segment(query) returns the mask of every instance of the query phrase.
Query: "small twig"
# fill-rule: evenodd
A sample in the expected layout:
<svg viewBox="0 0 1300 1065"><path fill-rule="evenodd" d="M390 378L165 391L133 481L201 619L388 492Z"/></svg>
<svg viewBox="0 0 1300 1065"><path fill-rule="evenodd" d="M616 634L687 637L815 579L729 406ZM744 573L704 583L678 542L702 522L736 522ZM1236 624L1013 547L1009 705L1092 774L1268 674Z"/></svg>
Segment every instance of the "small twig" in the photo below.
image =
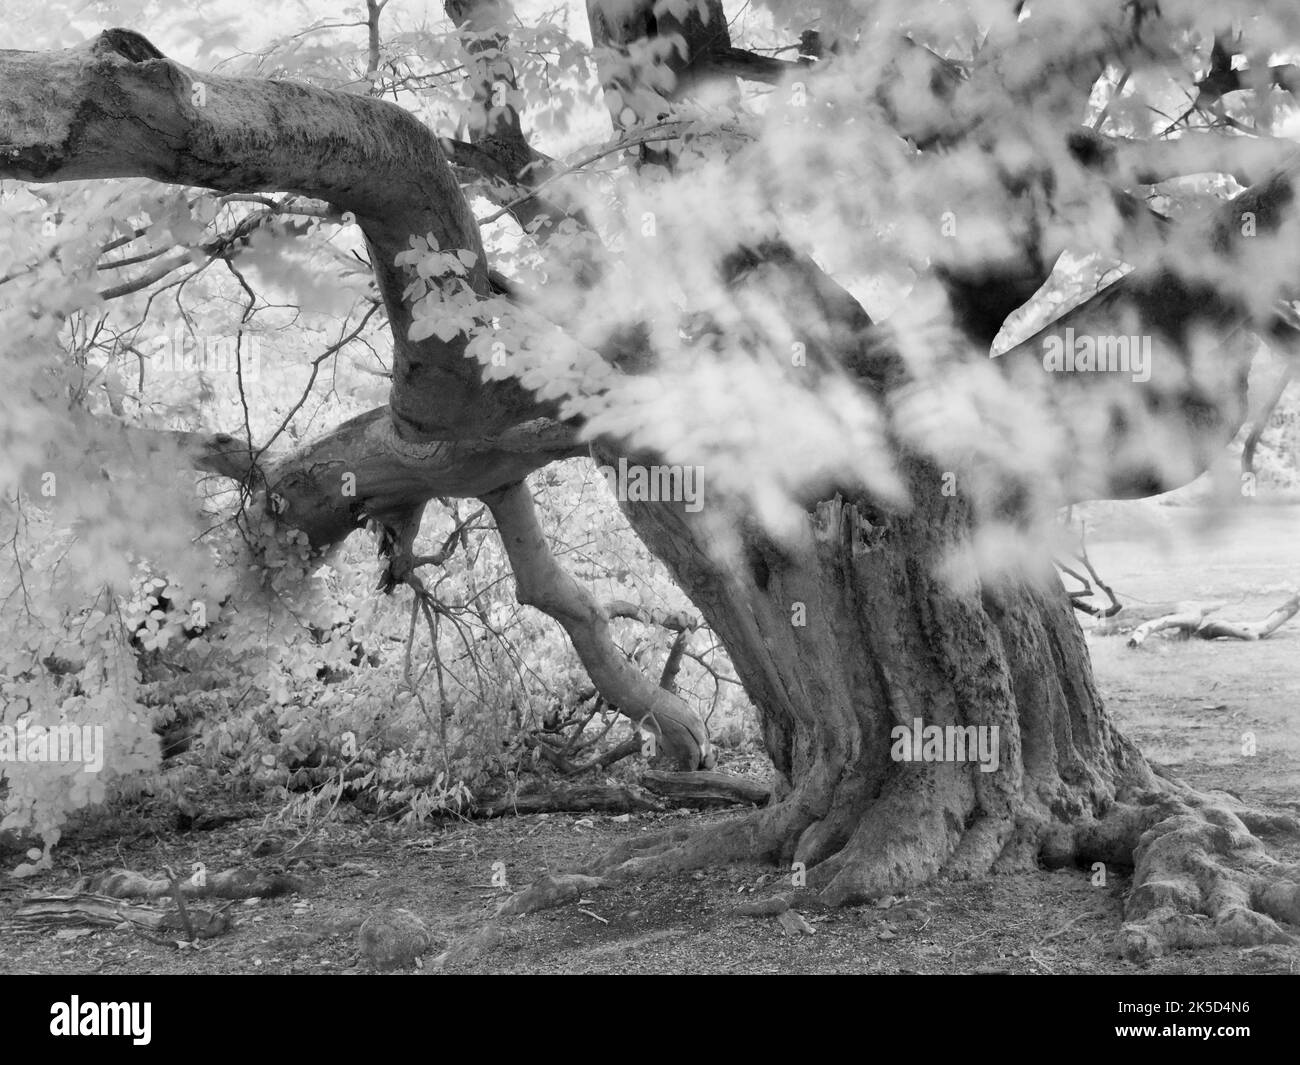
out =
<svg viewBox="0 0 1300 1065"><path fill-rule="evenodd" d="M986 937L993 933L996 929L989 929L985 931L970 937L959 942L953 946L952 951L954 952L958 949L967 944Z"/></svg>
<svg viewBox="0 0 1300 1065"><path fill-rule="evenodd" d="M359 753L338 769L338 788L330 808L325 815L314 824L310 825L301 838L291 847L284 852L283 860L287 859L312 838L324 824L328 823L334 814L346 788L347 780L347 771L359 760ZM322 787L328 786L328 780Z"/></svg>
<svg viewBox="0 0 1300 1065"><path fill-rule="evenodd" d="M158 946L174 948L175 944L170 941L155 937L145 932L133 921L123 916L123 921L133 933L151 943Z"/></svg>
<svg viewBox="0 0 1300 1065"><path fill-rule="evenodd" d="M679 139L689 130L692 122L685 120L670 120L632 133L584 157L575 163L553 174L519 197L482 219L475 220L481 228L499 219L521 204L537 196L549 186L561 178L579 171L594 162L627 149L650 143Z"/></svg>
<svg viewBox="0 0 1300 1065"><path fill-rule="evenodd" d="M1109 115L1112 105L1121 95L1131 75L1131 70L1126 67L1115 88L1093 123L1091 128L1095 131L1099 131Z"/></svg>
<svg viewBox="0 0 1300 1065"><path fill-rule="evenodd" d="M1089 911L1072 919L1060 928L1053 932L1041 938L1034 946L1041 946L1063 934L1071 928L1075 924L1090 917L1106 917L1105 911Z"/></svg>
<svg viewBox="0 0 1300 1065"><path fill-rule="evenodd" d="M197 938L194 928L184 901L180 886L180 882L170 866L163 866L163 872L167 875L170 885L172 898L176 905L186 936L187 941L193 943Z"/></svg>

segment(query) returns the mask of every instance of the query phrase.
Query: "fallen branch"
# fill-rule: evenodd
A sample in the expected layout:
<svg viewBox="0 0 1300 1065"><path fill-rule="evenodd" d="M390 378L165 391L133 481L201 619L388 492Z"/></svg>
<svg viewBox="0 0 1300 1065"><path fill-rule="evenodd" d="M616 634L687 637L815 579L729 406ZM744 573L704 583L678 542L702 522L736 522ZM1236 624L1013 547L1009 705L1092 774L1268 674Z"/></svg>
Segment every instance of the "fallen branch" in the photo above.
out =
<svg viewBox="0 0 1300 1065"><path fill-rule="evenodd" d="M206 897L245 899L256 897L273 897L304 891L306 885L300 878L282 873L268 873L250 869L237 868L190 877L178 882L179 891L187 898ZM94 877L84 877L76 884L79 891L117 898L145 898L155 899L174 896L174 882L167 877L151 878L135 871L113 870Z"/></svg>
<svg viewBox="0 0 1300 1065"><path fill-rule="evenodd" d="M151 932L167 934L174 940L182 932L188 941L215 937L228 930L231 924L224 913L192 908L184 918L175 910L159 911L152 908L127 904L116 898L94 893L80 892L71 894L39 896L26 899L13 914L13 920L21 924L52 927L117 927L125 923Z"/></svg>
<svg viewBox="0 0 1300 1065"><path fill-rule="evenodd" d="M718 806L736 804L766 805L772 795L769 788L743 778L715 771L671 772L648 770L642 775L642 784L649 790L679 805L692 806Z"/></svg>
<svg viewBox="0 0 1300 1065"><path fill-rule="evenodd" d="M491 818L510 815L561 812L583 812L626 813L659 811L659 805L647 797L629 788L615 785L559 785L543 791L525 794L502 794L494 796L480 796L475 811L475 816Z"/></svg>
<svg viewBox="0 0 1300 1065"><path fill-rule="evenodd" d="M1128 647L1138 647L1153 633L1170 629L1178 629L1183 631L1185 635L1196 629L1206 618L1209 614L1222 608L1223 603L1209 604L1188 603L1175 612L1167 613L1145 622L1134 629L1127 642Z"/></svg>
<svg viewBox="0 0 1300 1065"><path fill-rule="evenodd" d="M1130 633L1144 623L1172 614L1181 612L1192 605L1185 601L1164 601L1164 602L1140 604L1136 603L1124 603L1120 612L1112 616L1099 618L1097 624L1092 631L1096 636L1113 636Z"/></svg>
<svg viewBox="0 0 1300 1065"><path fill-rule="evenodd" d="M1127 640L1128 647L1138 647L1154 632L1178 628L1185 637L1195 636L1204 639L1228 638L1251 641L1267 638L1300 611L1300 594L1295 594L1274 610L1263 620L1258 622L1228 621L1211 618L1209 615L1220 610L1224 604L1185 604L1177 611L1165 614L1138 626Z"/></svg>
<svg viewBox="0 0 1300 1065"><path fill-rule="evenodd" d="M713 771L677 772L647 770L640 781L644 788L667 802L659 802L635 788L612 785L557 785L542 791L515 795L507 794L480 796L475 812L477 817L494 817L515 814L592 811L611 813L662 811L666 805L678 806L711 807L738 804L765 805L771 797L770 788L739 777Z"/></svg>
<svg viewBox="0 0 1300 1065"><path fill-rule="evenodd" d="M1296 594L1272 611L1263 621L1257 623L1224 621L1208 619L1196 630L1195 635L1207 639L1223 637L1245 640L1256 640L1266 638L1293 617L1300 609L1300 594Z"/></svg>

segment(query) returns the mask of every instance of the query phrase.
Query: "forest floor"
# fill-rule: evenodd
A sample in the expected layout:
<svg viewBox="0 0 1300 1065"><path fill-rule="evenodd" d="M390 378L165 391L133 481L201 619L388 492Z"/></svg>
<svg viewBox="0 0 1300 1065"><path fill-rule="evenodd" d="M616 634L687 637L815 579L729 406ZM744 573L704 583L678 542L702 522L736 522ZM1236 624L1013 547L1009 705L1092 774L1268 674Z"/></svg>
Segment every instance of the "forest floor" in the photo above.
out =
<svg viewBox="0 0 1300 1065"><path fill-rule="evenodd" d="M1114 949L1128 880L1113 869L1102 886L1083 868L934 885L907 897L825 914L807 914L814 934L786 934L776 919L742 916L736 907L772 891L780 871L759 865L718 866L685 876L602 887L563 907L493 922L493 911L507 891L493 882L495 869L515 889L546 873L572 872L617 842L657 829L709 823L734 814L542 815L483 822L442 822L403 828L369 822L344 805L335 820L309 831L276 824L273 810L262 809L212 832L178 833L165 809L148 822L136 811L89 824L59 844L54 871L29 881L0 880L0 973L345 973L365 971L356 940L362 920L388 906L407 908L426 923L432 942L415 973L1294 973L1300 971L1300 947L1281 946L1174 953L1140 966L1120 959ZM1150 640L1140 649L1128 649L1123 637L1089 637L1101 689L1115 718L1152 759L1201 789L1223 789L1252 802L1300 814L1300 625L1298 618L1264 642ZM1256 620L1284 600L1300 574L1300 507L1260 508L1248 521L1193 537L1203 514L1190 508L1108 510L1088 541L1093 563L1120 596L1135 601L1226 600L1225 618ZM28 893L67 890L79 875L126 867L156 876L163 865L268 868L284 861L284 848L294 848L293 871L307 880L302 894L233 905L234 929L186 949L116 929L29 929L11 921L13 910ZM440 962L439 953L490 927L475 950L460 949ZM1254 733L1255 754L1243 754L1244 734ZM209 813L222 804L217 795L207 797Z"/></svg>

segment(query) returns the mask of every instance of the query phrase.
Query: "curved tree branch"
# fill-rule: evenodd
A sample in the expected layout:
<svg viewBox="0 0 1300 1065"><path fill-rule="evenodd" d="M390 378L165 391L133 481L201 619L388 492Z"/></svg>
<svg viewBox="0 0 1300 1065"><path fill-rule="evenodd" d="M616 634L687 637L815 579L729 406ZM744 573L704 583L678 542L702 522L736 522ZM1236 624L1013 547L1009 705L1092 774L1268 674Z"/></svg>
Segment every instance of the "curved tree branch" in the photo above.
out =
<svg viewBox="0 0 1300 1065"><path fill-rule="evenodd" d="M399 435L410 440L452 439L492 431L547 412L514 380L484 382L477 361L465 357L466 335L409 340L413 309L402 296L411 278L394 264L397 254L410 249L412 237L431 236L442 251L465 249L475 256L463 280L479 296L490 290L479 230L435 136L406 110L381 100L289 82L228 77L196 72L166 58L140 34L114 28L82 46L57 52L0 51L0 176L40 182L134 176L237 193L287 191L321 199L354 216L365 235L394 335L394 380L389 409Z"/></svg>
<svg viewBox="0 0 1300 1065"><path fill-rule="evenodd" d="M563 625L591 680L603 697L642 729L655 735L659 752L686 770L706 767L711 750L703 720L676 695L664 690L643 674L618 650L611 637L607 610L558 563L548 545L535 513L531 496L522 482L483 496L493 516L515 575L519 602L537 607Z"/></svg>

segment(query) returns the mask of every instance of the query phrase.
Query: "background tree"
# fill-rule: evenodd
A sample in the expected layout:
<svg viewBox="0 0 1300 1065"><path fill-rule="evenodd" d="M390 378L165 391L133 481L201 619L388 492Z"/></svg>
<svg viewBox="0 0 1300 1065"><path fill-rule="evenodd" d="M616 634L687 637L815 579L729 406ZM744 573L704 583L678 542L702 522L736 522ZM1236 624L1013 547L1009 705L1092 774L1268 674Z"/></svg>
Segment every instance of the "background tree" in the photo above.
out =
<svg viewBox="0 0 1300 1065"><path fill-rule="evenodd" d="M1071 500L1154 495L1204 471L1245 420L1245 382L1259 338L1291 354L1296 260L1293 145L1273 129L1294 85L1293 68L1270 53L1300 29L1288 7L1123 4L1045 12L1022 4L769 4L743 22L756 49L736 48L720 5L682 0L591 0L589 50L553 20L525 28L501 2L448 4L468 102L459 136L441 138L417 116L441 76L427 32L380 33L384 5L368 3L364 60L353 77L328 46L297 71L343 90L198 69L167 58L139 33L115 29L63 50L0 52L0 175L41 183L134 176L216 191L220 198L161 196L134 286L150 290L198 250L238 274L237 232L203 244L217 204L256 203L265 227L291 209L359 228L392 341L389 401L276 454L257 442L246 412L241 433L150 433L76 399L77 366L50 366L71 311L110 295L92 283L99 254L145 235L88 185L90 225L43 257L34 233L2 264L24 296L4 315L14 381L0 411L12 439L8 489L53 471L79 485L71 505L122 539L145 488L127 490L113 460L183 452L196 467L233 480L271 516L257 523L306 540L269 563L285 586L366 521L380 526L385 588L418 584L415 539L430 499L478 498L490 508L521 598L561 622L596 686L682 766L705 765L711 751L698 713L616 653L606 610L553 560L523 478L550 463L588 451L603 464L694 466L706 472L707 504L624 499L626 517L720 637L755 708L779 779L777 803L689 838L665 838L607 858L605 872L626 874L757 856L800 865L816 898L835 905L902 891L934 877L1102 860L1135 865L1123 947L1132 957L1187 944L1287 939L1277 921L1300 923L1297 871L1271 860L1253 834L1295 826L1159 776L1112 724L1094 686L1082 636L1050 563L1050 514ZM563 164L524 138L540 51L546 76L593 74L616 139ZM891 729L914 722L999 728L999 769L891 758ZM1045 352L1081 337L1150 340L1150 373L1048 373ZM481 232L506 216L514 221L513 277L490 265ZM1045 323L1043 312L1072 285L1092 292ZM456 176L500 208L477 220ZM124 547L93 534L79 541L91 560ZM545 98L531 115L537 134L561 120Z"/></svg>

